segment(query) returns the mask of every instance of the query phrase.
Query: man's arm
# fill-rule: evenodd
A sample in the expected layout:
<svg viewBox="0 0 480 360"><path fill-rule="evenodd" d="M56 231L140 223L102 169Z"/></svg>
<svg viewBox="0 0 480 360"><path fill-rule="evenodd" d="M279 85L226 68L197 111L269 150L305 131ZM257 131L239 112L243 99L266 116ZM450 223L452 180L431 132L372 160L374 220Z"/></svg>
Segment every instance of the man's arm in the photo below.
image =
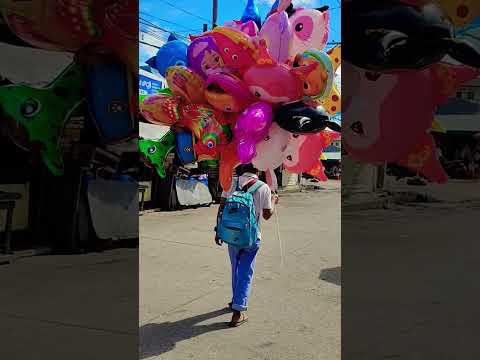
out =
<svg viewBox="0 0 480 360"><path fill-rule="evenodd" d="M265 220L268 220L274 215L275 211L275 205L278 204L278 195L276 194L272 194L270 191L268 195L269 197L266 202L265 208L263 210L262 215Z"/></svg>

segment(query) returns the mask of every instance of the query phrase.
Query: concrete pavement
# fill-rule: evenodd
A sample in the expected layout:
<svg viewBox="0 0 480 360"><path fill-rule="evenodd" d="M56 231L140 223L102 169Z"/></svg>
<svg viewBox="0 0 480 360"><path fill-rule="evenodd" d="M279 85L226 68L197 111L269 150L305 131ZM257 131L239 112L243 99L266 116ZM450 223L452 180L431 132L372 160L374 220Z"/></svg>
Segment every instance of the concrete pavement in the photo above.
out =
<svg viewBox="0 0 480 360"><path fill-rule="evenodd" d="M205 208L169 213L150 213L140 217L140 339L141 359L194 359L209 360L266 359L331 360L340 359L340 181L330 181L321 191L283 194L278 208L280 235L284 251L283 263L274 218L263 224L264 239L258 257L253 289L248 313L249 323L232 330L226 326L231 315L225 308L231 297L229 263L226 247L215 246L213 229L217 207Z"/></svg>

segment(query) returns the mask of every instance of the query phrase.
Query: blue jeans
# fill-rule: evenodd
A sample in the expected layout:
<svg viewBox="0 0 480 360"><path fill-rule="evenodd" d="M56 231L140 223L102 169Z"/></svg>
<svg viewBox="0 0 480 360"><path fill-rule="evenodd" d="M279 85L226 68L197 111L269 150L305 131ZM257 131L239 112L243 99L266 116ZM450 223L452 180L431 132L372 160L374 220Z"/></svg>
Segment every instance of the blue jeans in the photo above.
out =
<svg viewBox="0 0 480 360"><path fill-rule="evenodd" d="M239 249L229 245L228 248L232 271L232 309L239 311L245 311L247 308L248 300L251 290L256 258L257 253L259 249L260 242L258 239L257 242L253 247L244 249Z"/></svg>

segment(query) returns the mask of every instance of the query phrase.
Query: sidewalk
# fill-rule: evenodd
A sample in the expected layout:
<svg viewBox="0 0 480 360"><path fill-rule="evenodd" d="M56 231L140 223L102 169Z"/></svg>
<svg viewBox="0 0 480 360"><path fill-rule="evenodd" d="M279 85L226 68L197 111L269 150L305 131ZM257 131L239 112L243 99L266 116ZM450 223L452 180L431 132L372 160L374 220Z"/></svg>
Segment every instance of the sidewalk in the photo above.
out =
<svg viewBox="0 0 480 360"><path fill-rule="evenodd" d="M283 253L283 264L275 227L275 218L263 225L263 242L258 257L252 296L248 311L249 322L236 330L225 327L231 315L225 308L230 299L230 271L226 248L215 246L213 228L217 207L203 208L172 213L150 213L141 217L140 262L140 316L141 358L169 360L179 359L220 360L266 359L277 360L340 360L340 191L336 190L282 194L278 210Z"/></svg>

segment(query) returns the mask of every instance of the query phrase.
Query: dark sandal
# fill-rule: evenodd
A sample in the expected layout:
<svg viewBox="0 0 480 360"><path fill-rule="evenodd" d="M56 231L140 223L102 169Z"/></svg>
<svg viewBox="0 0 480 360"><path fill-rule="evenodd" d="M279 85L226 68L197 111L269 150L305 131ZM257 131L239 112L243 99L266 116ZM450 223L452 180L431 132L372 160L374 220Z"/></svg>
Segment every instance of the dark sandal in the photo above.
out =
<svg viewBox="0 0 480 360"><path fill-rule="evenodd" d="M238 327L247 322L248 320L247 316L246 318L243 312L241 314L241 320L234 322L229 322L228 325L230 327Z"/></svg>

